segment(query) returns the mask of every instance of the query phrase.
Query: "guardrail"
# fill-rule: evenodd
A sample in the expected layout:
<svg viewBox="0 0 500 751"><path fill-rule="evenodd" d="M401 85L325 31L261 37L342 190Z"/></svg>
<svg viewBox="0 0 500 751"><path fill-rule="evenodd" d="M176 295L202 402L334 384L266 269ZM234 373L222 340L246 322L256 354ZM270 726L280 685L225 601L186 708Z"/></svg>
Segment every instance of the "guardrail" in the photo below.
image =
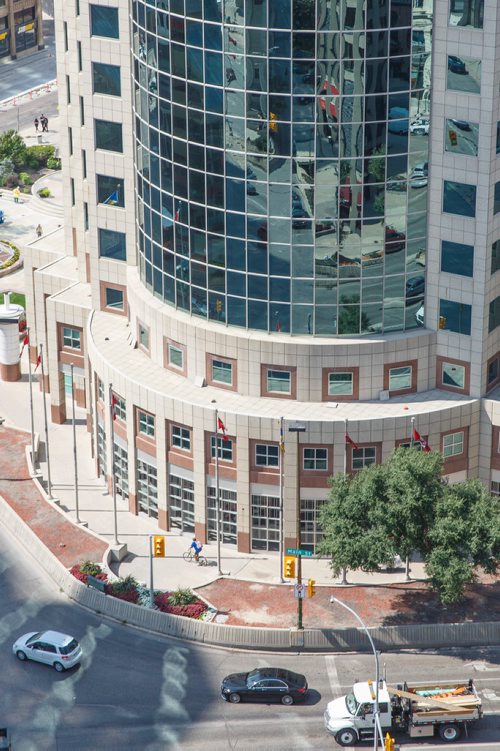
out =
<svg viewBox="0 0 500 751"><path fill-rule="evenodd" d="M54 79L45 83L0 101L0 109L7 109L11 107L17 106L27 100L31 100L45 94L50 93L56 89L58 85L57 79Z"/></svg>

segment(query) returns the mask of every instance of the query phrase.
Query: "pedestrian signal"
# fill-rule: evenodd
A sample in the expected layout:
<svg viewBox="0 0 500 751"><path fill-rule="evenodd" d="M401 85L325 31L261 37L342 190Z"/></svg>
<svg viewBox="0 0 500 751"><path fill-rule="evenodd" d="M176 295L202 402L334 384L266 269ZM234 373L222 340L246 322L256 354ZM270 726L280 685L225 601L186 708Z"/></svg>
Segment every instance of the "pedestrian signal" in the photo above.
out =
<svg viewBox="0 0 500 751"><path fill-rule="evenodd" d="M446 328L446 324L447 320L445 316L440 316L439 319L439 329L443 330Z"/></svg>
<svg viewBox="0 0 500 751"><path fill-rule="evenodd" d="M220 313L222 310L222 301L219 299L218 298L215 302L215 309L217 313Z"/></svg>
<svg viewBox="0 0 500 751"><path fill-rule="evenodd" d="M284 561L284 578L295 578L295 556L285 556Z"/></svg>
<svg viewBox="0 0 500 751"><path fill-rule="evenodd" d="M308 579L307 587L308 597L312 597L316 595L316 591L315 584L316 586L316 581L312 579Z"/></svg>
<svg viewBox="0 0 500 751"><path fill-rule="evenodd" d="M165 557L165 536L153 536L153 551L154 557Z"/></svg>

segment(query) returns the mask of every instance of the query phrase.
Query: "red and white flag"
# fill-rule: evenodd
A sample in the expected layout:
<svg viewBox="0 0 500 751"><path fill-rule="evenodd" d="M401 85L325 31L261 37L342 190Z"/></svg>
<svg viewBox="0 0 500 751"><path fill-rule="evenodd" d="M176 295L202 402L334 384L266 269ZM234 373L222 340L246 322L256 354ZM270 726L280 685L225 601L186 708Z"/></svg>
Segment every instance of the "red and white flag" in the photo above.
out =
<svg viewBox="0 0 500 751"><path fill-rule="evenodd" d="M36 365L34 369L34 373L35 372L41 363L41 356L40 354L37 356Z"/></svg>
<svg viewBox="0 0 500 751"><path fill-rule="evenodd" d="M26 334L24 339L23 342L20 354L20 357L22 357L24 350L25 346L29 344L29 336L30 335Z"/></svg>
<svg viewBox="0 0 500 751"><path fill-rule="evenodd" d="M357 449L359 448L358 446L349 435L346 431L345 436L345 441L346 445L350 444L353 448Z"/></svg>
<svg viewBox="0 0 500 751"><path fill-rule="evenodd" d="M430 452L432 450L431 449L426 439L422 437L421 436L418 431L414 428L413 431L413 440L419 442L421 447L422 451L426 452Z"/></svg>
<svg viewBox="0 0 500 751"><path fill-rule="evenodd" d="M115 408L118 403L118 401L117 397L113 394L112 395L112 417L113 421L115 421L117 417Z"/></svg>
<svg viewBox="0 0 500 751"><path fill-rule="evenodd" d="M217 421L217 428L222 432L223 436L223 440L229 440L229 438L226 431L226 428L222 420L218 416Z"/></svg>

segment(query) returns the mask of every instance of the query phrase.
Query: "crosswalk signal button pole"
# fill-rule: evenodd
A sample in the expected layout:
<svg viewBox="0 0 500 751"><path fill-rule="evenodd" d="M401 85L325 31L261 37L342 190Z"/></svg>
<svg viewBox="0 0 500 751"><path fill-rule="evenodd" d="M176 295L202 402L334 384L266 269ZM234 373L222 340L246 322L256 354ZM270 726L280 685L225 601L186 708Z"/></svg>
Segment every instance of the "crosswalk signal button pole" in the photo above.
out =
<svg viewBox="0 0 500 751"><path fill-rule="evenodd" d="M153 536L153 553L154 557L165 557L165 536Z"/></svg>
<svg viewBox="0 0 500 751"><path fill-rule="evenodd" d="M291 579L295 578L295 556L284 556L284 578L288 578Z"/></svg>

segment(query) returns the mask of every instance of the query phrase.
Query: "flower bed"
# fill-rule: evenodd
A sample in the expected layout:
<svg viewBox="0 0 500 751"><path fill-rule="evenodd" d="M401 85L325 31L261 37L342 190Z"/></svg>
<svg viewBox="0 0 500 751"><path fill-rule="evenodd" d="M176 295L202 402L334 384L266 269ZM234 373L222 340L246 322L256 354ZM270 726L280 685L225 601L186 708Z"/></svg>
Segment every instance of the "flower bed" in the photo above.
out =
<svg viewBox="0 0 500 751"><path fill-rule="evenodd" d="M69 572L82 583L87 584L89 575L106 582L105 593L110 596L149 608L150 600L150 589L138 583L132 576L128 576L123 579L108 579L108 575L98 565L86 560L86 562L74 565ZM154 604L157 609L166 613L197 619L208 620L210 608L205 602L201 600L190 590L179 589L174 592L168 592L154 591Z"/></svg>

